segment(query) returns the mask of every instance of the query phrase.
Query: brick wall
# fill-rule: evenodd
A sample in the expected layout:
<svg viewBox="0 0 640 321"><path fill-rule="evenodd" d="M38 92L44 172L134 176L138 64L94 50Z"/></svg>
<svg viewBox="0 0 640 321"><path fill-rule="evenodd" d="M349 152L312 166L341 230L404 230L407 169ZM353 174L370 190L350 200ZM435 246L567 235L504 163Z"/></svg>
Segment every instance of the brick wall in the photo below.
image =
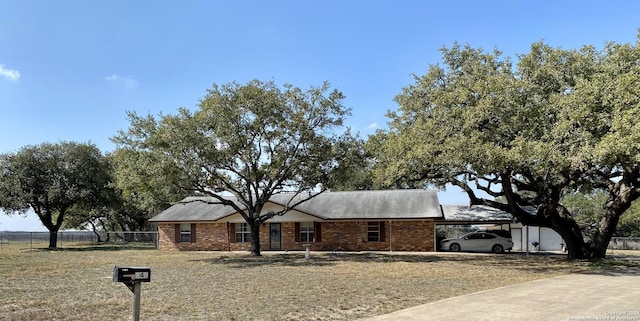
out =
<svg viewBox="0 0 640 321"><path fill-rule="evenodd" d="M229 251L227 239L227 227L225 223L196 223L196 239L194 243L175 243L175 224L158 224L158 242L160 250L184 250L199 251L203 250L212 251Z"/></svg>
<svg viewBox="0 0 640 321"><path fill-rule="evenodd" d="M321 242L312 243L312 250L328 251L340 248L346 251L386 251L390 250L399 251L434 251L434 235L435 229L433 220L426 221L396 221L384 223L384 233L385 239L380 242L367 242L367 222L321 222ZM252 243L232 243L228 240L227 223L196 223L196 243L175 243L175 229L174 224L159 224L158 229L159 250L197 250L220 251L249 251ZM282 222L281 227L281 250L305 250L305 243L295 241L295 222ZM269 235L269 223L261 225L260 234L261 250L270 250Z"/></svg>
<svg viewBox="0 0 640 321"><path fill-rule="evenodd" d="M391 222L385 221L385 239L378 242L367 242L367 222L322 222L322 242L316 244L317 250L333 250L339 248L346 251L389 251L390 249L396 251L434 251L434 232L435 230L433 221L395 221Z"/></svg>
<svg viewBox="0 0 640 321"><path fill-rule="evenodd" d="M387 232L387 237L391 236L392 251L435 251L435 224L433 220L428 221L406 221L392 222L390 228Z"/></svg>

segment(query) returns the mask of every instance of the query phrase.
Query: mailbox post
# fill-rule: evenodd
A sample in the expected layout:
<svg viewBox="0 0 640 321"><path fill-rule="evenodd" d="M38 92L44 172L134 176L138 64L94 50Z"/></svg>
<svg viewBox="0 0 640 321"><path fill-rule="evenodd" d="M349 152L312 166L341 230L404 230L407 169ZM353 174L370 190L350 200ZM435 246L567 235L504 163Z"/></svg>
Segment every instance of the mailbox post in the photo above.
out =
<svg viewBox="0 0 640 321"><path fill-rule="evenodd" d="M141 282L150 282L150 276L151 272L149 267L122 267L114 266L113 281L123 283L134 293L133 304L133 321L139 321L140 309L140 302Z"/></svg>

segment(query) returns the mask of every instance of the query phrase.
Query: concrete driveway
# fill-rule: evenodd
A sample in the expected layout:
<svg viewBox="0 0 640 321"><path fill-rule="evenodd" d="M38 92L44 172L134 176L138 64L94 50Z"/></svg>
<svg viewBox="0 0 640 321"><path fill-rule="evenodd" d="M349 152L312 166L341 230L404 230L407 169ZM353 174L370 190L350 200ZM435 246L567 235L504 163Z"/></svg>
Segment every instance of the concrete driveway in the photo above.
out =
<svg viewBox="0 0 640 321"><path fill-rule="evenodd" d="M605 272L572 274L533 281L447 299L363 320L367 321L436 320L440 321L508 320L518 321L543 320L547 321L556 320L625 320L640 321L640 269L620 267Z"/></svg>

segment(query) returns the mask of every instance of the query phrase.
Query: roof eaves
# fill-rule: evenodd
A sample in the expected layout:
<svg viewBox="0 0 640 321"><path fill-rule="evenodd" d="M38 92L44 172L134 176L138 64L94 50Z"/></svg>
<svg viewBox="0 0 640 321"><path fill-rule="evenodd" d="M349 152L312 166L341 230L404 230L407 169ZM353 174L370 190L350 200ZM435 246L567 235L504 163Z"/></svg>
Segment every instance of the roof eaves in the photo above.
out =
<svg viewBox="0 0 640 321"><path fill-rule="evenodd" d="M324 220L330 220L330 219L324 216L316 214L313 214L298 208L294 206L295 207L290 208L288 211L294 210L301 213L314 217ZM270 203L284 207L286 207L286 205L272 200L268 200L269 204Z"/></svg>
<svg viewBox="0 0 640 321"><path fill-rule="evenodd" d="M434 220L437 218L424 216L422 217L379 217L375 218L369 217L363 217L341 218L332 218L324 219L327 221L398 221L403 220L403 221L407 220L411 221L422 220Z"/></svg>

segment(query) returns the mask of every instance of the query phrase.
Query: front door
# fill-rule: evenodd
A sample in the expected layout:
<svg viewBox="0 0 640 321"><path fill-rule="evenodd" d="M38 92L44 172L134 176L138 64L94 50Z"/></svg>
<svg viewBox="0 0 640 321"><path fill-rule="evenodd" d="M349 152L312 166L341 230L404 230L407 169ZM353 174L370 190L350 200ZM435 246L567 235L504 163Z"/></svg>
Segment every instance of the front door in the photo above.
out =
<svg viewBox="0 0 640 321"><path fill-rule="evenodd" d="M270 223L269 226L270 234L269 232L270 238L270 249L273 250L281 250L281 223Z"/></svg>

